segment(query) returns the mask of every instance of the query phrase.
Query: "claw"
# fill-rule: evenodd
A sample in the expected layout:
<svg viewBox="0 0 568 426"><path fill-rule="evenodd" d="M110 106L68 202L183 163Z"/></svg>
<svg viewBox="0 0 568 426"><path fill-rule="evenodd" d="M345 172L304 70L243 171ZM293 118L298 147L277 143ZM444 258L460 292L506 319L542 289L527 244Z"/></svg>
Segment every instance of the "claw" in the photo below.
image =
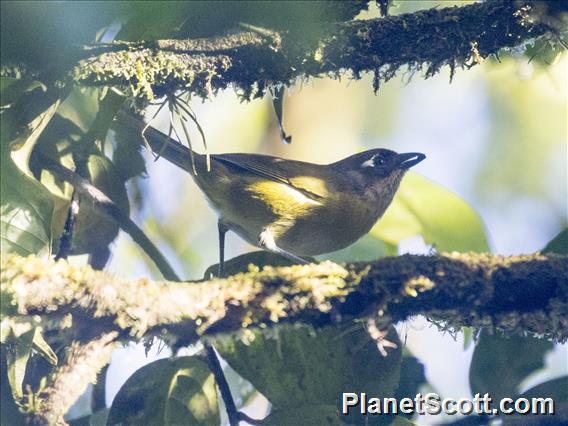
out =
<svg viewBox="0 0 568 426"><path fill-rule="evenodd" d="M395 349L399 347L397 344L386 339L389 332L388 328L382 332L377 325L376 318L369 318L367 321L367 330L371 338L376 342L378 350L383 357L385 357L388 355L387 348Z"/></svg>

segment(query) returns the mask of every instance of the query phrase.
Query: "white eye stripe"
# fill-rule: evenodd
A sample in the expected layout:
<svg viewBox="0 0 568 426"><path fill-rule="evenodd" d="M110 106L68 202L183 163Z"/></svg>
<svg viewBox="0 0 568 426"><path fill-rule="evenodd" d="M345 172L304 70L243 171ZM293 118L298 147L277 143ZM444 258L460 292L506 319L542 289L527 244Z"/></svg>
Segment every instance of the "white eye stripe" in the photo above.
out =
<svg viewBox="0 0 568 426"><path fill-rule="evenodd" d="M377 154L375 154L369 159L363 162L361 165L362 168L369 167L373 167L375 166L375 162L374 161Z"/></svg>

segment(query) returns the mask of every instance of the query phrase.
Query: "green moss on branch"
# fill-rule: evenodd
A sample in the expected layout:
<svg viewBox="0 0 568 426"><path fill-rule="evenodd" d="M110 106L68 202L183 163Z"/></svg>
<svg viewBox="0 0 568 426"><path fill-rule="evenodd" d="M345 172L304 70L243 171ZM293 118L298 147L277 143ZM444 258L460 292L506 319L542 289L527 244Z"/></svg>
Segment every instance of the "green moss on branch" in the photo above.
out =
<svg viewBox="0 0 568 426"><path fill-rule="evenodd" d="M80 333L87 327L90 333L117 331L138 338L152 331L167 329L188 344L207 334L232 332L251 327L270 327L282 322L303 323L318 326L365 317L377 311L394 322L419 314L444 321L454 327L469 326L491 326L513 333L531 333L564 342L568 337L568 257L538 254L508 257L470 253L433 256L403 256L342 267L330 262L301 266L255 269L224 279L214 279L198 283L154 282L144 279L126 281L86 267L76 268L62 261L53 262L32 257L6 256L2 262L2 287L3 311L11 305L13 316L38 315L45 317L58 317L71 314Z"/></svg>
<svg viewBox="0 0 568 426"><path fill-rule="evenodd" d="M110 44L88 46L83 50L84 59L73 69L72 78L77 84L117 86L143 99L149 99L182 90L205 98L219 90L234 86L246 99L262 96L270 85L292 85L297 79L339 74L350 70L355 79L365 72L373 72L375 91L381 82L392 78L400 67L408 66L410 70L426 69L426 77L433 75L444 65L449 65L453 73L456 67L469 68L503 48L519 46L529 40L544 34L556 32L563 13L568 11L565 1L559 6L543 7L541 2L520 2L499 0L458 7L433 9L402 15L369 20L321 24L298 33L293 30L279 31L246 27L242 32L209 39L177 40L159 40L144 42L118 42Z"/></svg>

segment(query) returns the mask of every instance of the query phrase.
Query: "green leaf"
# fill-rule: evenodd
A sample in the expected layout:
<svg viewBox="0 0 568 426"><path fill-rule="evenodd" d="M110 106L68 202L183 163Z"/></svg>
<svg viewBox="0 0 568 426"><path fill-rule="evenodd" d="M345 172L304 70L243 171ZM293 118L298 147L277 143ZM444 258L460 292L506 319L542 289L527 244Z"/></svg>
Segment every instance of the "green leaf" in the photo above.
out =
<svg viewBox="0 0 568 426"><path fill-rule="evenodd" d="M391 426L419 426L418 423L413 422L405 417L399 416L398 415L390 425Z"/></svg>
<svg viewBox="0 0 568 426"><path fill-rule="evenodd" d="M388 244L370 235L365 235L355 243L341 250L316 257L322 260L330 260L339 263L346 263L356 261L371 261L389 255L389 249Z"/></svg>
<svg viewBox="0 0 568 426"><path fill-rule="evenodd" d="M33 341L33 348L47 360L51 364L55 366L58 362L58 358L57 356L48 343L44 339L41 327L37 327L34 334Z"/></svg>
<svg viewBox="0 0 568 426"><path fill-rule="evenodd" d="M80 127L72 120L56 114L41 136L31 156L30 167L36 178L53 194L55 202L55 211L53 221L53 228L54 234L59 235L62 231L67 216L73 190L71 185L61 180L51 171L45 168L45 157L59 163L69 169L76 169L75 158L83 158L86 165L85 175L93 185L105 193L127 214L129 210L129 203L124 180L112 162L99 151L95 143L87 147L92 153L88 155L81 151L81 139L85 137ZM74 230L71 254L79 254L92 253L105 248L116 238L120 227L115 220L102 213L87 200L83 198L80 203L80 207ZM53 250L57 252L57 238ZM104 133L104 129L99 131Z"/></svg>
<svg viewBox="0 0 568 426"><path fill-rule="evenodd" d="M269 337L259 331L253 331L246 343L236 338L219 339L215 346L222 356L234 370L254 385L273 405L275 410L284 410L307 405L340 407L342 392L365 392L370 395L393 396L399 382L401 350L388 350L388 357L382 357L377 348L376 342L371 339L361 323L351 323L333 327L326 327L316 330L305 327L282 326L274 331L275 335ZM348 418L349 423L361 423L365 420L358 412ZM387 338L392 341L399 342L394 330Z"/></svg>
<svg viewBox="0 0 568 426"><path fill-rule="evenodd" d="M147 174L146 173L146 167L144 158L141 153L142 143L141 135L139 137L131 132L125 132L122 127L118 127L115 133L115 148L113 152L112 160L115 166L125 181L133 177Z"/></svg>
<svg viewBox="0 0 568 426"><path fill-rule="evenodd" d="M395 198L383 217L371 231L372 235L390 244L397 245L400 241L415 236L421 235L426 243L431 244L441 251L469 251L484 252L489 251L489 246L484 225L475 211L462 199L449 191L419 175L409 172L404 178Z"/></svg>
<svg viewBox="0 0 568 426"><path fill-rule="evenodd" d="M67 420L67 423L71 426L103 426L107 424L107 421L109 412L109 408L104 408L92 414L87 415L72 419L73 420Z"/></svg>
<svg viewBox="0 0 568 426"><path fill-rule="evenodd" d="M551 253L564 254L568 254L568 227L562 231L549 242L542 251L542 253Z"/></svg>
<svg viewBox="0 0 568 426"><path fill-rule="evenodd" d="M28 161L31 151L40 135L53 116L59 103L59 92L53 91L45 94L36 90L18 99L17 105L3 112L0 116L1 139L0 144L0 176L1 180L0 191L1 204L0 215L2 245L1 254L13 252L23 255L37 253L44 249L49 250L52 236L52 219L54 207L53 198L29 173Z"/></svg>
<svg viewBox="0 0 568 426"><path fill-rule="evenodd" d="M7 366L6 353L6 346L2 346L1 356L0 375L0 425L5 426L22 425L26 424L26 420L20 411L13 397L7 375L7 371L6 364Z"/></svg>
<svg viewBox="0 0 568 426"><path fill-rule="evenodd" d="M119 226L117 222L91 205L87 202L83 202L79 212L73 237L72 254L93 253L98 249L107 247L116 237L119 231ZM103 192L116 203L119 208L128 216L129 202L124 181L110 160L102 155L89 155L87 162L88 173L92 184Z"/></svg>
<svg viewBox="0 0 568 426"><path fill-rule="evenodd" d="M547 352L552 349L553 344L547 340L530 337L504 337L489 334L485 329L481 334L473 354L469 374L471 392L482 394L489 393L494 400L498 400L504 397L509 397L518 393L520 383L531 373L544 366L544 358Z"/></svg>
<svg viewBox="0 0 568 426"><path fill-rule="evenodd" d="M37 88L42 88L43 92L47 88L40 82L32 79L26 78L0 77L0 104L1 108L6 108L16 101L23 93L31 91Z"/></svg>
<svg viewBox="0 0 568 426"><path fill-rule="evenodd" d="M45 249L49 251L52 237L52 220L54 208L54 202L52 197L46 189L38 182L24 174L11 160L9 153L4 151L2 155L0 173L1 177L0 194L1 201L0 214L1 238L2 239L1 250L2 255L13 252L23 255L35 254Z"/></svg>
<svg viewBox="0 0 568 426"><path fill-rule="evenodd" d="M220 419L214 378L205 361L196 357L181 357L176 359L162 359L149 364L136 371L126 382L119 391L110 410L107 425L114 425L118 424L127 425L176 425L180 424L203 425L220 424Z"/></svg>
<svg viewBox="0 0 568 426"><path fill-rule="evenodd" d="M337 406L329 405L317 405L307 404L273 411L262 423L263 425L286 426L308 425L321 426L329 425L346 426L342 420Z"/></svg>
<svg viewBox="0 0 568 426"><path fill-rule="evenodd" d="M398 400L408 397L410 398L414 398L418 392L419 388L427 382L425 375L425 369L422 363L418 359L413 356L403 356L401 366L400 380L398 388L395 395Z"/></svg>
<svg viewBox="0 0 568 426"><path fill-rule="evenodd" d="M243 272L247 272L251 266L261 268L261 269L265 266L289 266L295 263L279 255L265 251L256 251L244 254L225 261L225 275L228 276ZM218 264L214 264L207 268L204 275L204 279L210 279L211 276L216 276L218 272ZM306 260L312 260L310 257Z"/></svg>
<svg viewBox="0 0 568 426"><path fill-rule="evenodd" d="M521 394L520 397L529 398L549 397L553 398L556 403L568 402L568 376L563 376L558 378L542 383L531 388Z"/></svg>
<svg viewBox="0 0 568 426"><path fill-rule="evenodd" d="M16 401L23 398L23 382L25 377L27 365L31 352L33 339L35 332L35 327L12 339L7 344L6 354L7 364L7 370L8 378L14 399Z"/></svg>
<svg viewBox="0 0 568 426"><path fill-rule="evenodd" d="M503 426L515 426L521 424L549 424L553 425L568 424L568 375L539 384L516 397L517 398L526 398L534 404L540 405L539 409L554 410L554 415L549 414L545 416L540 415L522 414L502 415L500 418Z"/></svg>

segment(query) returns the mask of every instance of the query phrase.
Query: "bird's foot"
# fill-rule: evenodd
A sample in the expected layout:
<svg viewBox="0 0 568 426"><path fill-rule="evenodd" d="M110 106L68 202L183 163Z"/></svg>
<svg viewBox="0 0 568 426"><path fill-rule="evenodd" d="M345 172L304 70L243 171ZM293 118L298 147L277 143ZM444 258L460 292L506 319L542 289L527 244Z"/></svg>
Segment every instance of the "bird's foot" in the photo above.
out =
<svg viewBox="0 0 568 426"><path fill-rule="evenodd" d="M367 319L366 327L370 337L374 340L381 355L384 357L388 356L387 349L388 348L394 349L399 348L397 344L386 339L389 332L388 328L384 330L380 330L377 324L377 321L375 317Z"/></svg>

